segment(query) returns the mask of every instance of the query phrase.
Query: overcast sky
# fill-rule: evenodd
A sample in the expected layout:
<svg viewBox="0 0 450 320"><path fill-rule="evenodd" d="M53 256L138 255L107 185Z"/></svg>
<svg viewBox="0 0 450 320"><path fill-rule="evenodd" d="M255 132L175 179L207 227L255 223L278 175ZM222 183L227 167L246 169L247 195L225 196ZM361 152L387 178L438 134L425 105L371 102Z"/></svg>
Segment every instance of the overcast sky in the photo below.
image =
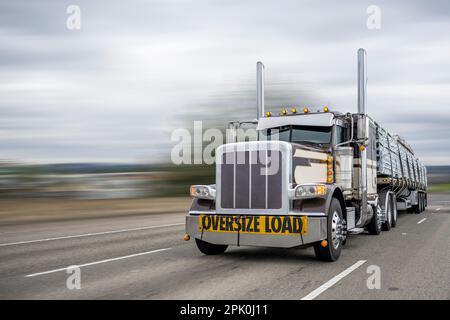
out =
<svg viewBox="0 0 450 320"><path fill-rule="evenodd" d="M255 62L262 59L266 67L268 107L275 110L285 104L308 105L314 108L327 104L342 112L356 112L356 51L361 46L368 51L368 110L370 115L390 131L403 135L427 165L450 164L450 1L279 1L208 0L114 1L0 1L0 159L33 162L155 162L167 159L174 144L170 139L172 130L181 126L191 127L190 120L214 119L215 111L229 111L230 118L237 119L236 110L242 110L242 116L254 115L255 95ZM78 5L81 10L81 30L69 30L66 26L68 5ZM371 30L366 27L368 5L378 5L381 10L381 30Z"/></svg>

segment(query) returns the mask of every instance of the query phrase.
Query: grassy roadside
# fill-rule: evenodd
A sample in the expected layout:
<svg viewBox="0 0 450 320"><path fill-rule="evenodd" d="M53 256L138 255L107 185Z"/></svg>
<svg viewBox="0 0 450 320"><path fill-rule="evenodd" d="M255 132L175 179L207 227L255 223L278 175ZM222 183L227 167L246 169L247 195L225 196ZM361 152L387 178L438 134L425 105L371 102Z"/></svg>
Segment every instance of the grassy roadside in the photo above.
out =
<svg viewBox="0 0 450 320"><path fill-rule="evenodd" d="M428 190L429 192L438 193L450 193L450 183L441 183L439 184L435 184L428 186Z"/></svg>
<svg viewBox="0 0 450 320"><path fill-rule="evenodd" d="M70 199L20 199L0 200L0 225L33 222L55 221L64 220L85 219L111 217L154 214L158 214L182 212L188 212L191 201L191 197L162 197L160 198L122 199L88 200Z"/></svg>
<svg viewBox="0 0 450 320"><path fill-rule="evenodd" d="M91 200L69 199L51 199L47 198L27 199L4 199L0 200L0 225L35 222L86 219L153 214L178 213L176 212L185 213L190 209L191 197L163 197L131 199L113 199ZM450 183L429 185L429 193L440 194L450 194Z"/></svg>

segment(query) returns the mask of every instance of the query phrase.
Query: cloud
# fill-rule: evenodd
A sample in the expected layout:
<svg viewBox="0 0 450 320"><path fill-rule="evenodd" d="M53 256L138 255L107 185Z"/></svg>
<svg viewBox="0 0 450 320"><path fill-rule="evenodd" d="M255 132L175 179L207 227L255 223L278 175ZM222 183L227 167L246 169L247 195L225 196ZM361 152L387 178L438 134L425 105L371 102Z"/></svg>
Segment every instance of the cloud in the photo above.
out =
<svg viewBox="0 0 450 320"><path fill-rule="evenodd" d="M0 158L34 161L161 161L168 158L173 144L170 140L171 130L181 126L191 126L191 121L204 119L217 124L241 117L254 117L255 100L255 62L262 59L266 66L266 105L274 110L286 105L308 105L314 108L325 104L344 112L356 110L356 49L362 47L367 48L369 80L368 102L369 114L389 130L403 135L427 164L450 164L449 128L446 123L450 116L450 62L448 58L450 36L446 31L450 26L448 1L378 1L382 16L381 30L368 30L366 25L368 1L218 1L194 0L135 1L132 6L122 1L76 1L81 9L81 30L71 31L66 28L66 8L72 1L7 1L0 4L0 119L1 143Z"/></svg>

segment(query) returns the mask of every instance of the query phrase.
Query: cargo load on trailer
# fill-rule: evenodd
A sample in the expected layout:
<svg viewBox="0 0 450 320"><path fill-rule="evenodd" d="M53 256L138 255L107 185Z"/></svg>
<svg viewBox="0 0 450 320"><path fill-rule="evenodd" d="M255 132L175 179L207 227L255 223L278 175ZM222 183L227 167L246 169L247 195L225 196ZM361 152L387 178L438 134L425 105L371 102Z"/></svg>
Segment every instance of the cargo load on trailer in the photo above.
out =
<svg viewBox="0 0 450 320"><path fill-rule="evenodd" d="M191 185L192 204L186 219L185 241L194 238L199 250L205 254L219 254L224 252L229 245L239 246L296 247L313 246L318 260L333 261L338 259L350 233L356 234L364 231L377 236L383 230L388 231L397 225L397 214L399 210L421 213L427 205L427 184L426 169L403 138L390 133L366 114L366 53L364 49L358 49L358 108L356 113L339 113L326 107L316 111L308 109L285 108L277 115L264 111L264 64L257 62L257 120L229 122L227 143L216 149L216 170L215 185ZM257 132L257 141L242 141L237 132L245 126L254 126Z"/></svg>

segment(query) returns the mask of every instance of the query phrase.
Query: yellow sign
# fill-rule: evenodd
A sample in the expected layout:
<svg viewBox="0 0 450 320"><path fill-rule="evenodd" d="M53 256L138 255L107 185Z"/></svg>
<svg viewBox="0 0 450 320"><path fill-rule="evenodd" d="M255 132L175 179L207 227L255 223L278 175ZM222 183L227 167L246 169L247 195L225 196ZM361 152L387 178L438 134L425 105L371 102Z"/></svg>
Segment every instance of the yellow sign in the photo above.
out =
<svg viewBox="0 0 450 320"><path fill-rule="evenodd" d="M232 233L253 234L289 235L294 236L304 235L307 233L308 221L306 216L268 216L264 215L254 216L244 216L210 215L199 215L199 230L209 232L225 232Z"/></svg>

